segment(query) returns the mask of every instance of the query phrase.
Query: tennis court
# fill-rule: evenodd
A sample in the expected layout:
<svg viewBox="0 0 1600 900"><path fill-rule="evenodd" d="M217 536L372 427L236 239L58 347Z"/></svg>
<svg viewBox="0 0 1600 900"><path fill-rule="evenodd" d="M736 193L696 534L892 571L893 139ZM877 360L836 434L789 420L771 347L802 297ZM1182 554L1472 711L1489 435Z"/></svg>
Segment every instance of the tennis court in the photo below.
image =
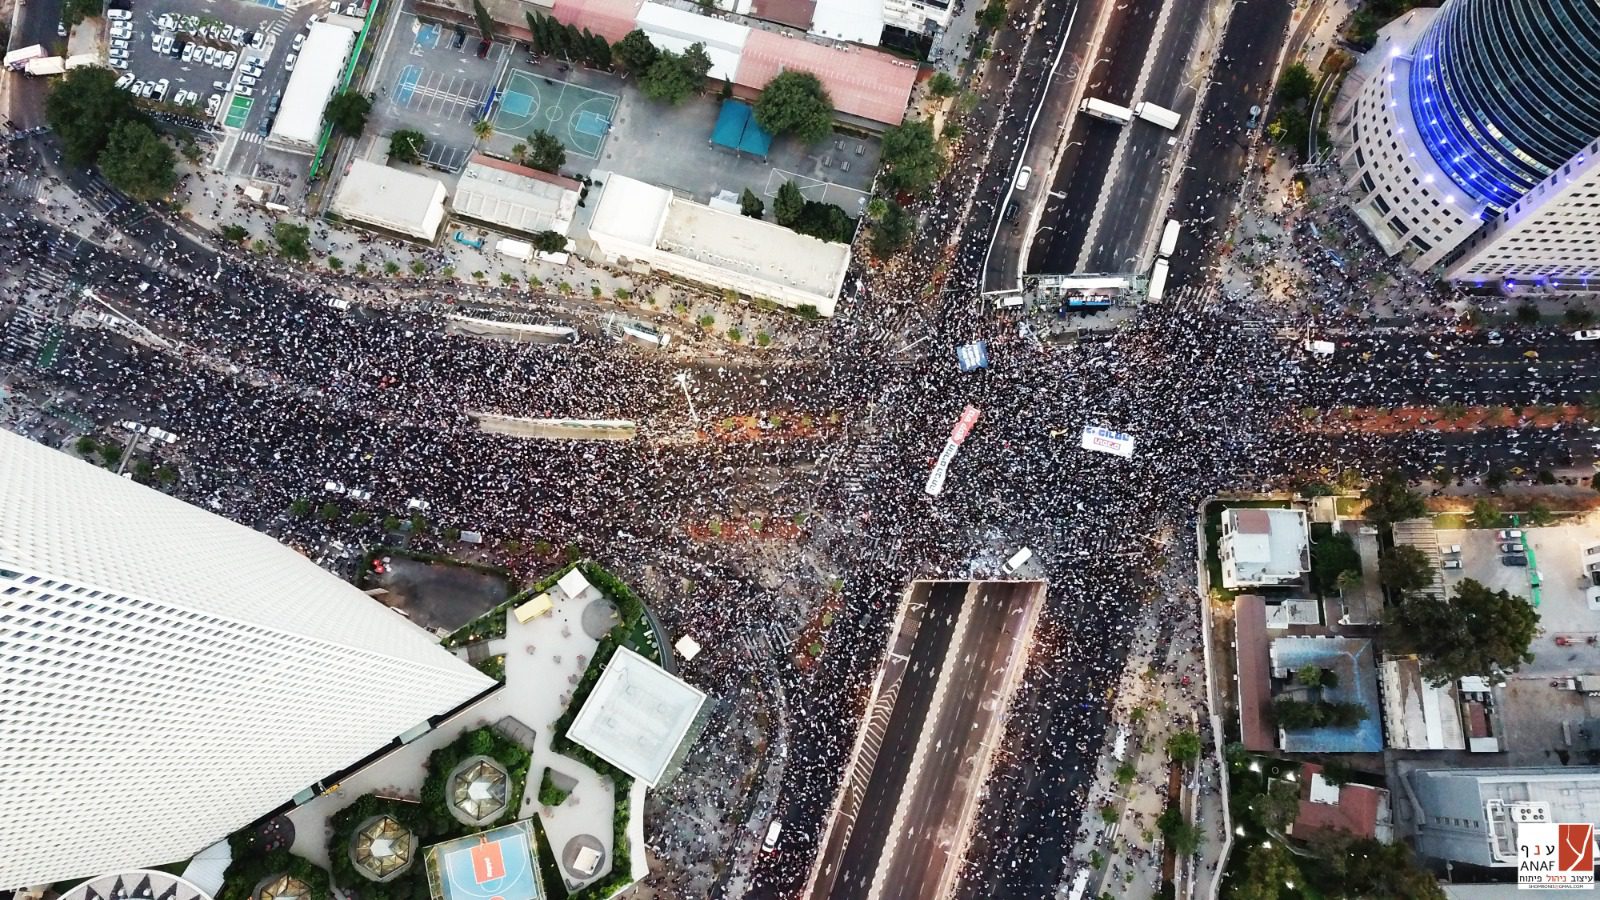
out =
<svg viewBox="0 0 1600 900"><path fill-rule="evenodd" d="M593 160L599 159L619 102L616 95L567 82L558 81L521 70L512 70L498 101L491 122L496 132L523 142L531 132L542 129L559 139L570 153Z"/></svg>

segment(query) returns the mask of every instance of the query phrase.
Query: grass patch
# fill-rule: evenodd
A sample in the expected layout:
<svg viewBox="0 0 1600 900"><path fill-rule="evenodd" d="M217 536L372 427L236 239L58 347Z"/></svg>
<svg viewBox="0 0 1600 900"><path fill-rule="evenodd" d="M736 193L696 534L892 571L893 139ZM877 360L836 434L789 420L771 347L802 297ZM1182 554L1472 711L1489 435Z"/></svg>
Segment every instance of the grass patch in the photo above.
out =
<svg viewBox="0 0 1600 900"><path fill-rule="evenodd" d="M473 664L477 669L492 678L503 683L505 679L505 655L501 654L480 660Z"/></svg>
<svg viewBox="0 0 1600 900"><path fill-rule="evenodd" d="M1367 507L1364 499L1358 496L1340 496L1335 499L1336 513L1343 518L1359 518Z"/></svg>
<svg viewBox="0 0 1600 900"><path fill-rule="evenodd" d="M1432 517L1435 528L1440 529L1464 530L1470 527L1467 515L1462 513L1439 513Z"/></svg>

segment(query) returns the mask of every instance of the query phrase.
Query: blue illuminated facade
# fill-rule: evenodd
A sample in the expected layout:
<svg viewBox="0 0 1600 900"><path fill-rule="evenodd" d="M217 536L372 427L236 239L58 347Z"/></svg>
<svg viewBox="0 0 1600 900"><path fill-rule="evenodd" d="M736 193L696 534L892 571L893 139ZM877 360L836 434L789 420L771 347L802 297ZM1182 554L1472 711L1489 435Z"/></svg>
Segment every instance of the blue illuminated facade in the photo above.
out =
<svg viewBox="0 0 1600 900"><path fill-rule="evenodd" d="M1466 192L1500 213L1600 134L1600 0L1449 0L1413 49L1408 100L1423 143L1440 168Z"/></svg>

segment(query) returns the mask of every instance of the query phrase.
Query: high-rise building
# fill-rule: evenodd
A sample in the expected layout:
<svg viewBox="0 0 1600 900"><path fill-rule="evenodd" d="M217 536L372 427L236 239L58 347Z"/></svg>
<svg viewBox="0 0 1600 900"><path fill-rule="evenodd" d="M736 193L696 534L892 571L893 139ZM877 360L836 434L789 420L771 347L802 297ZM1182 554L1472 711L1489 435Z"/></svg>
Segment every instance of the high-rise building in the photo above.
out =
<svg viewBox="0 0 1600 900"><path fill-rule="evenodd" d="M1600 6L1591 0L1448 0L1439 10L1415 10L1388 26L1352 85L1357 99L1339 125L1345 167L1355 210L1389 255L1404 253L1415 269L1426 270L1443 261L1486 222L1501 214L1600 135Z"/></svg>
<svg viewBox="0 0 1600 900"><path fill-rule="evenodd" d="M1501 216L1471 236L1446 261L1445 277L1449 280L1501 284L1551 290L1593 290L1600 275L1600 140L1595 141L1516 201Z"/></svg>
<svg viewBox="0 0 1600 900"><path fill-rule="evenodd" d="M489 687L492 681L445 650L427 632L265 535L10 433L0 432L0 889L55 882L183 859Z"/></svg>

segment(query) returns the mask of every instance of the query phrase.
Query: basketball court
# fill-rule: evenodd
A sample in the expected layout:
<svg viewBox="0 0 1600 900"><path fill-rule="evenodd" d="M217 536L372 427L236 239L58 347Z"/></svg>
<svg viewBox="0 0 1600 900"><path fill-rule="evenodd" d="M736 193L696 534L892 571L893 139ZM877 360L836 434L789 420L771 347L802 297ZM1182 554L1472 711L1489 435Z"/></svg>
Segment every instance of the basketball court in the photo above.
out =
<svg viewBox="0 0 1600 900"><path fill-rule="evenodd" d="M598 161L619 104L617 95L515 69L510 74L497 102L491 122L496 132L523 143L531 132L542 129L559 139L570 154Z"/></svg>
<svg viewBox="0 0 1600 900"><path fill-rule="evenodd" d="M429 883L434 900L544 900L537 871L536 851L532 829L525 821L515 823L428 847L425 852Z"/></svg>

